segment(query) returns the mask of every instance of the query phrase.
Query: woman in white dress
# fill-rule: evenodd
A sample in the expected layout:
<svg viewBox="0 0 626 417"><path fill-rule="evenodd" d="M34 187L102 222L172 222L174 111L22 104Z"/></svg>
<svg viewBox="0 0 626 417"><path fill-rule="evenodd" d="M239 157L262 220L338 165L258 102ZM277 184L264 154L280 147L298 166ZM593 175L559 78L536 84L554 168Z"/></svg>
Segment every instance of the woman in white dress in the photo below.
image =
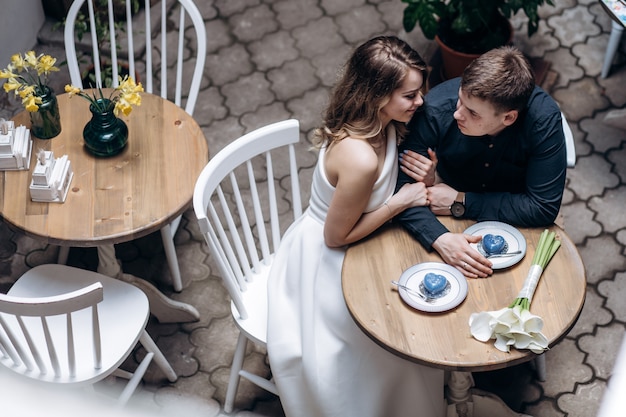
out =
<svg viewBox="0 0 626 417"><path fill-rule="evenodd" d="M424 183L407 184L393 195L398 171L397 143L413 113L423 104L422 92L426 76L426 66L419 54L397 37L377 37L358 47L344 68L344 74L334 90L321 128L317 130L320 152L312 183L312 190L308 209L287 231L275 255L269 281L268 353L273 376L277 384L284 411L288 417L443 417L443 371L420 366L389 353L371 340L356 326L347 309L341 290L341 272L346 246L365 237L406 208L428 204Z"/></svg>

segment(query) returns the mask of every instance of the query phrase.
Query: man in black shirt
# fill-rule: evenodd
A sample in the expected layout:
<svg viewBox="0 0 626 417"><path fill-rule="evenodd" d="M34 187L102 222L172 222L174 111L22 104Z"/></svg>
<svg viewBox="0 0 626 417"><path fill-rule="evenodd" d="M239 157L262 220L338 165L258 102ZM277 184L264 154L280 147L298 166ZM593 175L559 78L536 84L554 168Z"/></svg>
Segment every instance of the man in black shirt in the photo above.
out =
<svg viewBox="0 0 626 417"><path fill-rule="evenodd" d="M397 187L407 182L424 181L429 188L430 207L416 207L405 211L396 218L408 231L428 249L435 249L447 263L456 267L467 277L486 277L492 273L492 263L469 245L480 241L480 237L449 232L437 219L435 215L449 215L481 221L494 220L524 227L542 227L552 225L559 211L566 177L566 151L560 109L551 97L535 84L531 66L521 53L513 47L500 47L484 54L467 67L462 77L447 81L435 87L426 95L424 109L415 115L409 125L410 133L401 146L401 169Z"/></svg>

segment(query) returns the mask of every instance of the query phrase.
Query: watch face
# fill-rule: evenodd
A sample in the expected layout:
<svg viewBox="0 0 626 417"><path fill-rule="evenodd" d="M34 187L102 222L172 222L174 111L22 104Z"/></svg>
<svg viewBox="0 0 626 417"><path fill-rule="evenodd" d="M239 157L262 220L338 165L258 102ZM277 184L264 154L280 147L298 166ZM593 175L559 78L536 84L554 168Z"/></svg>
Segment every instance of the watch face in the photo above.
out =
<svg viewBox="0 0 626 417"><path fill-rule="evenodd" d="M459 218L463 216L465 212L465 207L462 203L455 201L451 206L450 208L452 216L456 218Z"/></svg>

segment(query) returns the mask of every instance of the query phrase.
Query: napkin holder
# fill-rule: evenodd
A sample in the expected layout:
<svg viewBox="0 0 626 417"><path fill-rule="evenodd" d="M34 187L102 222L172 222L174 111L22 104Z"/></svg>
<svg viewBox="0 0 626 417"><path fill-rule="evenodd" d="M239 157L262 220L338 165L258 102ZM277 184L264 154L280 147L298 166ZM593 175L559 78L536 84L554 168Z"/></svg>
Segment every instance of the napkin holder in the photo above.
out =
<svg viewBox="0 0 626 417"><path fill-rule="evenodd" d="M0 120L0 155L13 155L13 149L15 133L15 127L13 121Z"/></svg>
<svg viewBox="0 0 626 417"><path fill-rule="evenodd" d="M53 152L41 150L39 153L36 166L34 167L30 187L30 193L32 201L41 202L54 202L63 203L66 199L70 184L73 177L73 173L70 162L66 154L59 158L54 158Z"/></svg>
<svg viewBox="0 0 626 417"><path fill-rule="evenodd" d="M0 118L0 170L28 170L30 167L30 163L32 147L32 142L29 129L22 125L16 127L13 121L7 121Z"/></svg>

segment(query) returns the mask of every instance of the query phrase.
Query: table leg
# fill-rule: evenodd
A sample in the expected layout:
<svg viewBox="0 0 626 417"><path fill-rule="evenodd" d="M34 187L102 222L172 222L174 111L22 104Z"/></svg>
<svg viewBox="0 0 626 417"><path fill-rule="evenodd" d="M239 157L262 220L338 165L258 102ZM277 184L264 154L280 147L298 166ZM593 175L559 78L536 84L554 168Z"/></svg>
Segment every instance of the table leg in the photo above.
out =
<svg viewBox="0 0 626 417"><path fill-rule="evenodd" d="M465 372L453 371L450 376L446 393L446 397L449 404L448 407L446 417L483 417L487 416L510 417L532 417L528 415L517 413L512 410L497 396L488 392L476 389L472 389L474 382L471 373Z"/></svg>
<svg viewBox="0 0 626 417"><path fill-rule="evenodd" d="M188 304L173 300L166 296L150 283L131 274L123 273L119 262L115 255L115 250L114 245L101 245L97 247L99 260L97 271L102 274L123 280L132 284L144 291L149 299L151 313L162 323L168 323L191 322L199 320L199 313L196 308Z"/></svg>
<svg viewBox="0 0 626 417"><path fill-rule="evenodd" d="M606 78L608 75L612 65L613 60L621 39L622 34L624 29L618 22L612 21L612 27L610 36L606 51L602 69L601 72L601 78Z"/></svg>

